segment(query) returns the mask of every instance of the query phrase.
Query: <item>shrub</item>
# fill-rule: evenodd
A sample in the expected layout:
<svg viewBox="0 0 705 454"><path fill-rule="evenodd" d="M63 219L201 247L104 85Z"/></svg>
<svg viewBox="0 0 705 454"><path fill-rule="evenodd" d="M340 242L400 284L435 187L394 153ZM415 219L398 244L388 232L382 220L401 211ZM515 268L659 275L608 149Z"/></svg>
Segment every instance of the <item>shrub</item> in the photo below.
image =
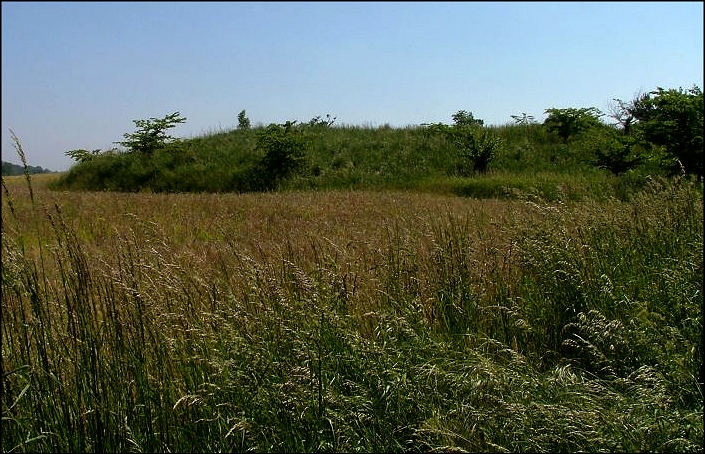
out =
<svg viewBox="0 0 705 454"><path fill-rule="evenodd" d="M659 146L663 146L670 157L676 160L678 165L684 173L695 174L701 180L703 176L703 93L699 87L695 86L687 91L671 89L667 90L660 87L646 95L639 98L633 102L629 111L637 121L637 132L647 141Z"/></svg>
<svg viewBox="0 0 705 454"><path fill-rule="evenodd" d="M585 152L588 156L590 163L604 169L608 170L615 175L619 175L632 169L643 162L644 158L640 151L641 147L633 142L630 137L623 134L615 128L607 126L593 128L581 135L579 145Z"/></svg>
<svg viewBox="0 0 705 454"><path fill-rule="evenodd" d="M501 140L487 129L476 126L455 126L451 132L453 138L460 151L461 157L468 162L472 164L473 171L481 173L486 172L490 163L496 156L502 144Z"/></svg>
<svg viewBox="0 0 705 454"><path fill-rule="evenodd" d="M327 128L331 127L337 118L338 117L332 117L328 113L324 121L320 115L312 118L307 124L311 127L316 127Z"/></svg>
<svg viewBox="0 0 705 454"><path fill-rule="evenodd" d="M484 126L484 121L480 119L474 119L472 112L466 112L465 110L461 110L452 116L455 126Z"/></svg>
<svg viewBox="0 0 705 454"><path fill-rule="evenodd" d="M566 143L570 138L593 127L602 125L600 118L602 114L599 110L593 107L587 108L568 108L562 109L552 108L545 111L548 115L544 124L548 131L557 135Z"/></svg>
<svg viewBox="0 0 705 454"><path fill-rule="evenodd" d="M280 182L302 166L304 158L304 143L299 130L296 126L296 121L288 121L283 124L271 124L266 128L258 132L256 149L265 155L255 164L249 173L249 190L274 190Z"/></svg>

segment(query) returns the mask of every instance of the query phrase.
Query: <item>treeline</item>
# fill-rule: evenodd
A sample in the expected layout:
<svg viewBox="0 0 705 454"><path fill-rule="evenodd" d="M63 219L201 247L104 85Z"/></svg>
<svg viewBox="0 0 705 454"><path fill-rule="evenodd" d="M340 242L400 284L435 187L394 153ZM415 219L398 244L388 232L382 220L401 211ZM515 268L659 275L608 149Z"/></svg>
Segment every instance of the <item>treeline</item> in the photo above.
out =
<svg viewBox="0 0 705 454"><path fill-rule="evenodd" d="M2 161L2 176L11 176L20 175L24 174L25 170L24 166L11 163L10 162ZM27 166L27 173L32 174L51 173L52 171L43 168L39 166Z"/></svg>
<svg viewBox="0 0 705 454"><path fill-rule="evenodd" d="M462 110L453 115L453 124L434 123L402 128L337 126L333 116L316 117L308 121L292 121L253 128L244 110L239 113L237 129L181 141L165 132L186 120L179 112L147 120L134 120L136 132L124 134L125 140L115 143L123 147L103 151L73 150L66 152L78 163L54 183L56 189L171 192L249 192L293 189L376 188L434 188L452 186L454 191L465 193L469 176L513 175L514 181L508 185L521 186L516 178L540 174L577 175L595 182L611 181L615 184L638 186L650 176L692 175L701 181L703 176L703 93L696 85L688 90L659 88L627 102L616 99L608 116L594 107L582 108L546 109L547 118L541 124L528 114L512 115L512 121L502 126L487 126L470 112Z"/></svg>

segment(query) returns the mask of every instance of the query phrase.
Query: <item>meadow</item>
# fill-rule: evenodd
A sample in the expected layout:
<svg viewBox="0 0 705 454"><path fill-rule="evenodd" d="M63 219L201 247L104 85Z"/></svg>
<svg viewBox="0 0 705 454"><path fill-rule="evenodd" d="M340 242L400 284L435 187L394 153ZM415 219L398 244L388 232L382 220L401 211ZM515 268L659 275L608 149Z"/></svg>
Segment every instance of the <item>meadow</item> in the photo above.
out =
<svg viewBox="0 0 705 454"><path fill-rule="evenodd" d="M471 452L539 451L544 452L703 452L703 339L703 184L684 178L645 178L639 189L622 198L617 192L593 196L615 185L591 186L578 179L546 173L549 191L515 191L514 196L461 197L435 180L430 190L335 188L313 191L295 187L267 193L180 193L57 191L48 189L56 175L2 178L2 452L218 452L222 451ZM448 187L505 187L502 172L483 177L444 179Z"/></svg>

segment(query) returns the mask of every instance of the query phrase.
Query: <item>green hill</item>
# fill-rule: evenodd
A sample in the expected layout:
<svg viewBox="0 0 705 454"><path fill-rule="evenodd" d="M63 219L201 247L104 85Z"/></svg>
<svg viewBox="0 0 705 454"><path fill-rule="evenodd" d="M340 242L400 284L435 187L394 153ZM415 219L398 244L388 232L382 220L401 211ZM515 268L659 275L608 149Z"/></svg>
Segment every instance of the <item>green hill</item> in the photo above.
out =
<svg viewBox="0 0 705 454"><path fill-rule="evenodd" d="M549 199L574 198L614 195L628 187L638 186L648 174L660 173L655 157L633 171L617 176L595 164L596 157L591 137L580 137L566 143L549 133L542 124L481 128L500 143L485 172L475 172L473 160L448 132L453 128L444 124L401 128L344 126L324 127L299 126L294 132L284 133L274 127L227 131L176 142L151 154L111 151L101 153L75 165L56 182L55 189L170 192L247 192L263 190L388 189L410 189L482 197L516 197L529 194ZM275 148L298 145L301 153L290 161L273 159L279 152L285 159L288 150ZM269 165L264 163L270 153Z"/></svg>
<svg viewBox="0 0 705 454"><path fill-rule="evenodd" d="M702 91L695 87L690 91L660 89L634 101L620 104L621 112L612 115L618 124L606 124L600 111L594 108L547 109L548 118L541 124L526 116L512 116L514 123L500 126L487 126L464 110L453 115L454 125L428 124L401 128L383 127L334 126L331 119L314 118L307 122L290 121L251 128L243 110L240 126L236 129L184 140L175 139L166 135L164 131L186 121L177 111L161 119L135 120L136 132L125 135L127 141L119 142L127 150L73 150L66 153L78 163L53 184L55 189L168 192L253 192L278 190L371 189L412 189L480 197L537 197L554 200L600 197L627 197L650 177L692 174L702 181Z"/></svg>

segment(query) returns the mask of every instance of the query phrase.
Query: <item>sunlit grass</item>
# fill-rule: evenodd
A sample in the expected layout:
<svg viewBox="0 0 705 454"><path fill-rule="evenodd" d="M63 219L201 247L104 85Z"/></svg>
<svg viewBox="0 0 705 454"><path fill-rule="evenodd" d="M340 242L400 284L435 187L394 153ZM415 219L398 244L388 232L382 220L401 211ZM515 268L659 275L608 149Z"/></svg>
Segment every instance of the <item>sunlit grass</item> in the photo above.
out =
<svg viewBox="0 0 705 454"><path fill-rule="evenodd" d="M3 178L2 211L2 450L7 452L126 451L202 452L231 451L703 451L703 397L698 382L702 360L703 190L692 183L656 180L627 202L611 198L533 197L527 187L518 197L478 199L418 192L330 190L256 194L164 194L48 191L44 177Z"/></svg>

